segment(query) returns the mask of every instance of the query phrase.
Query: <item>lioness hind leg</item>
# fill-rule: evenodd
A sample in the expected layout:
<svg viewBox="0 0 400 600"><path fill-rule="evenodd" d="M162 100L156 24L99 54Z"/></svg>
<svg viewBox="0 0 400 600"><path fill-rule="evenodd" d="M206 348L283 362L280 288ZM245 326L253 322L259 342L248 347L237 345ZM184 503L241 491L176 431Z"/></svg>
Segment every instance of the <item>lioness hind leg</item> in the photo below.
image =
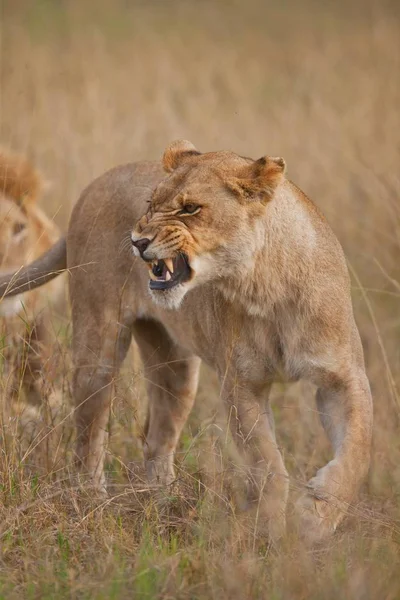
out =
<svg viewBox="0 0 400 600"><path fill-rule="evenodd" d="M174 455L181 432L192 408L197 390L200 360L174 344L162 326L152 321L137 321L134 327L134 334L140 350L144 366L148 395L148 406L147 417L144 432L144 452L147 475L149 482L167 485L175 479L174 462Z"/></svg>
<svg viewBox="0 0 400 600"><path fill-rule="evenodd" d="M84 327L80 327L81 323L74 319L74 334L73 343L75 367L73 381L73 391L76 407L75 412L77 431L76 456L78 468L89 476L93 484L102 492L105 488L105 479L103 469L108 436L107 430L114 382L116 376L129 348L131 340L131 328L123 325L116 319L98 328L95 323L86 322Z"/></svg>
<svg viewBox="0 0 400 600"><path fill-rule="evenodd" d="M372 402L368 380L363 370L357 364L346 377L335 381L335 385L319 387L317 394L317 404L322 424L334 449L334 458L308 482L308 492L297 502L301 517L301 532L304 538L311 543L319 541L334 531L345 515L346 510L356 495L369 467L372 430Z"/></svg>

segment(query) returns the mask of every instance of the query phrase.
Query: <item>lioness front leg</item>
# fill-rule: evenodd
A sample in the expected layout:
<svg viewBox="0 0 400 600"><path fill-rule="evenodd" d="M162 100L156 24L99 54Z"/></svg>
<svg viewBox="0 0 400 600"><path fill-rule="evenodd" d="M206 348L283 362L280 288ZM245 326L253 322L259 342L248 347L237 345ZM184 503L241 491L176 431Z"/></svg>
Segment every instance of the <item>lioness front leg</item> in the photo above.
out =
<svg viewBox="0 0 400 600"><path fill-rule="evenodd" d="M175 451L184 425L193 406L197 390L200 364L200 360L175 344L169 337L162 325L150 320L136 322L134 329L134 334L140 350L144 366L148 396L148 405L146 422L144 430L144 452L148 483L166 485L174 481L175 477L174 462Z"/></svg>
<svg viewBox="0 0 400 600"><path fill-rule="evenodd" d="M251 513L254 519L255 534L268 534L271 541L276 541L284 534L286 523L286 508L289 485L288 474L276 442L272 412L269 405L267 396L270 386L255 386L248 382L236 383L229 389L225 381L223 392L229 413L229 422L231 431L242 460L248 480L248 499L247 508Z"/></svg>
<svg viewBox="0 0 400 600"><path fill-rule="evenodd" d="M331 383L319 387L317 394L317 404L322 424L334 449L334 458L309 481L308 492L298 502L301 518L301 531L306 540L312 543L320 540L334 531L344 516L349 505L354 499L369 468L372 430L372 402L368 380L362 368L356 364L343 376L335 376Z"/></svg>

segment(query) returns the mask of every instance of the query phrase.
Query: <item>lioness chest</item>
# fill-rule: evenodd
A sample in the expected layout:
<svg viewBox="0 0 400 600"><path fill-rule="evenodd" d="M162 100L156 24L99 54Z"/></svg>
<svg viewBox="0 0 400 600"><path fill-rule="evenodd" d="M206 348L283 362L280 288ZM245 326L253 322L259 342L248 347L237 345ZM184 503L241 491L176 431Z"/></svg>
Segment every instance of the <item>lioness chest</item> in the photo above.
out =
<svg viewBox="0 0 400 600"><path fill-rule="evenodd" d="M233 371L243 380L258 382L279 378L292 378L285 367L282 346L275 323L248 315L237 307L232 307L213 287L203 286L207 289L197 290L190 293L179 310L168 311L156 308L152 316L163 324L173 341L199 357L222 376L228 371Z"/></svg>

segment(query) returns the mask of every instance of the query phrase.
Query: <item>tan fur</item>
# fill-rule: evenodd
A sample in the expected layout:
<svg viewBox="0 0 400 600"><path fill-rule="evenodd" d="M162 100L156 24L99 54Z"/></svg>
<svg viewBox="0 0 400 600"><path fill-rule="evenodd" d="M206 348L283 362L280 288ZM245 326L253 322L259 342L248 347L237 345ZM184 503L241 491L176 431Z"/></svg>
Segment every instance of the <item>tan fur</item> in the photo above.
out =
<svg viewBox="0 0 400 600"><path fill-rule="evenodd" d="M0 269L8 271L18 269L41 255L53 245L60 235L58 228L36 204L42 188L42 178L27 159L3 150L0 153ZM7 360L7 390L18 395L21 380L28 400L32 403L40 404L39 382L42 365L46 357L46 321L49 317L49 310L53 302L61 295L64 284L61 278L43 288L34 290L28 294L20 294L11 298L0 298L0 329L5 342L5 347L2 352Z"/></svg>
<svg viewBox="0 0 400 600"><path fill-rule="evenodd" d="M20 206L31 204L36 202L42 187L42 180L39 174L34 168L31 163L22 156L14 154L7 150L0 149L0 192L5 196L11 199Z"/></svg>
<svg viewBox="0 0 400 600"><path fill-rule="evenodd" d="M289 479L276 442L272 412L268 402L268 392L275 377L306 378L318 386L317 402L323 425L332 444L334 457L310 482L298 506L304 534L314 541L335 530L368 470L372 422L372 404L359 336L353 317L348 272L341 247L325 220L301 191L284 177L284 160L265 157L255 162L230 152L200 153L188 142L179 141L166 149L163 166L172 174L166 179L158 163L141 163L115 168L92 183L83 193L72 214L67 240L67 249L73 322L74 384L78 433L77 459L100 487L104 484L103 467L113 381L135 335L145 367L149 398L144 448L149 481L169 484L174 478L173 457L180 434L195 399L200 358L217 371L221 382L221 395L241 460L241 471L247 473L247 508L254 516L259 534L266 530L274 540L284 532ZM149 291L148 268L142 259L131 257L130 237L135 243L146 238L148 244L141 257L148 261L171 258L185 252L191 268L191 279L167 291ZM191 215L181 211L189 203ZM0 278L0 289L8 280ZM29 267L23 275L29 280Z"/></svg>

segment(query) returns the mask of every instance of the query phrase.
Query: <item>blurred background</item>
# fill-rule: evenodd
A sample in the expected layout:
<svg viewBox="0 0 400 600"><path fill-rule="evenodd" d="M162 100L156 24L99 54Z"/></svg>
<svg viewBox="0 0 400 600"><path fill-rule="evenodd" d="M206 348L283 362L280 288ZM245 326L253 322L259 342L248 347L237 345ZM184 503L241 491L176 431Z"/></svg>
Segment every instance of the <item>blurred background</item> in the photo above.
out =
<svg viewBox="0 0 400 600"><path fill-rule="evenodd" d="M368 484L369 499L397 520L400 494L400 438L399 434L400 382L400 6L396 0L364 0L338 1L297 0L142 1L2 0L0 144L29 156L53 184L41 204L65 232L70 212L82 189L95 177L117 164L144 159L160 159L166 145L175 138L190 139L200 151L230 150L256 158L266 154L284 156L288 166L288 176L320 207L345 249L352 278L356 318L361 331L375 403L375 424L373 466ZM303 385L276 387L274 408L280 437L293 477L307 477L321 462L321 453L328 451L314 411L310 390ZM202 406L219 393L213 379L204 377L192 423L203 418Z"/></svg>

